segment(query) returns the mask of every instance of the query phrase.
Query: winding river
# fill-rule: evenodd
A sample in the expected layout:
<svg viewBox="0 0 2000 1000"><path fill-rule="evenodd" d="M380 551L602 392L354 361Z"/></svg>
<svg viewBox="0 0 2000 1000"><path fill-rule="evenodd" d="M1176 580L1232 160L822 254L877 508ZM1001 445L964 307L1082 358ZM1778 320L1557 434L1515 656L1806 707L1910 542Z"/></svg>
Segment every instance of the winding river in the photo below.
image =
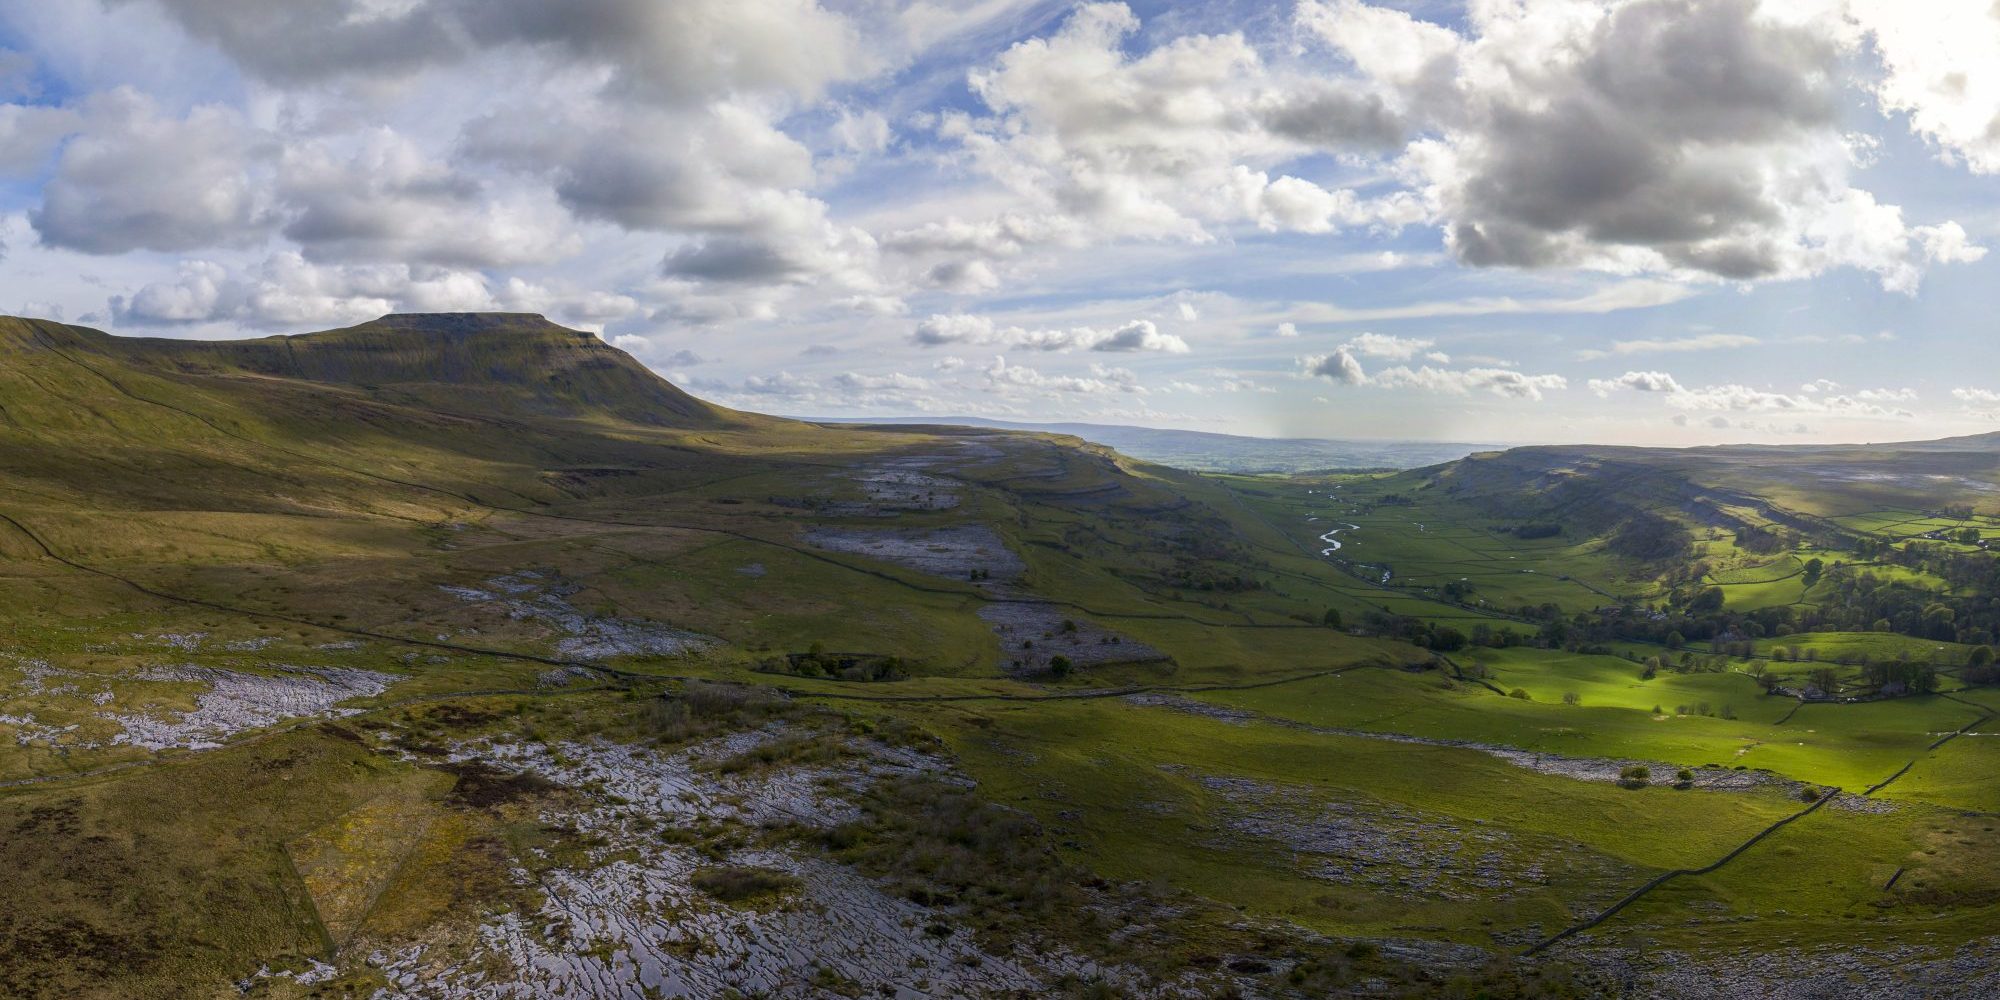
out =
<svg viewBox="0 0 2000 1000"><path fill-rule="evenodd" d="M1321 551L1322 556L1331 556L1342 548L1342 543L1334 537L1339 533L1346 530L1359 530L1359 525L1349 523L1342 527L1333 528L1318 538L1329 546Z"/></svg>

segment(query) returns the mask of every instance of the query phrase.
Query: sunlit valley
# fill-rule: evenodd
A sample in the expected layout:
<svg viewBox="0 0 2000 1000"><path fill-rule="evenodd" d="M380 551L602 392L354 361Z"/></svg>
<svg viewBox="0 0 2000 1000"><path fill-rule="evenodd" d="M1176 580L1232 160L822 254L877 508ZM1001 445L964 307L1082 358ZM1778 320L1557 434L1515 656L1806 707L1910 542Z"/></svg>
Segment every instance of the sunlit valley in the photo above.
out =
<svg viewBox="0 0 2000 1000"><path fill-rule="evenodd" d="M0 999L605 1000L684 998L1970 998L2000 996L2000 392L1990 329L2000 274L2000 9L1986 0L1296 0L1207 4L1022 0L324 0L0 0Z"/></svg>

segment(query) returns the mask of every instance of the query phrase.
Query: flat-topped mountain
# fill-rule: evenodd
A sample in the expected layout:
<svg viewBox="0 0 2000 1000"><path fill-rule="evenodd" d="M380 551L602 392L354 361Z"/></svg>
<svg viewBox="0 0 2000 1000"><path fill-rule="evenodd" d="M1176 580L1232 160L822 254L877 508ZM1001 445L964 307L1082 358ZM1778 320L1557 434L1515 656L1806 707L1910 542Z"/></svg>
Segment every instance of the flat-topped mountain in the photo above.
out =
<svg viewBox="0 0 2000 1000"><path fill-rule="evenodd" d="M41 320L0 317L0 369L8 366L8 358L48 351L88 364L114 363L150 373L214 379L285 379L356 388L385 398L448 404L447 408L578 417L606 416L652 426L699 428L739 423L742 417L692 397L592 333L564 328L539 315L506 313L392 314L360 325L323 332L235 341L116 337L97 330Z"/></svg>
<svg viewBox="0 0 2000 1000"><path fill-rule="evenodd" d="M699 443L724 453L811 447L825 432L812 425L734 411L696 399L595 335L522 314L411 314L324 332L233 341L128 338L46 320L0 317L0 482L43 500L96 507L201 510L394 510L413 497L470 489L511 506L549 503L595 485L678 482L692 464L682 449ZM434 489L383 491L392 481L421 482Z"/></svg>

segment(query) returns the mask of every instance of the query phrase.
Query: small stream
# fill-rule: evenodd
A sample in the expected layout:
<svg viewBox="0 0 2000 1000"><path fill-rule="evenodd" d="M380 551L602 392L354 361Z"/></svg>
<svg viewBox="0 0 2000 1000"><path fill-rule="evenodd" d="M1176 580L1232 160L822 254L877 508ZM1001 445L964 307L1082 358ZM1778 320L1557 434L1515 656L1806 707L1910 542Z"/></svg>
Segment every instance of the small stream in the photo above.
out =
<svg viewBox="0 0 2000 1000"><path fill-rule="evenodd" d="M1358 530L1360 526L1351 523L1341 527L1333 528L1319 537L1320 541L1326 543L1329 547L1322 550L1322 556L1330 556L1342 549L1342 543L1334 537L1342 531L1351 530Z"/></svg>

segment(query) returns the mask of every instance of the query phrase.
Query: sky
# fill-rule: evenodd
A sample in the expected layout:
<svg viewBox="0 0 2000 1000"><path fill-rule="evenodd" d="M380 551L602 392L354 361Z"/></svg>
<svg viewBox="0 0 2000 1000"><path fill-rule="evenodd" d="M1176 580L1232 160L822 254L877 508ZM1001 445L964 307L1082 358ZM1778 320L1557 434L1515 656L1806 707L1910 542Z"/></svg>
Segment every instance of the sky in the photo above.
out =
<svg viewBox="0 0 2000 1000"><path fill-rule="evenodd" d="M747 410L809 416L975 415L1029 421L1082 420L1272 436L1679 445L1909 440L2000 430L2000 254L2000 48L2000 0L1336 0L1093 3L975 0L0 0L0 309L138 336L228 338L331 329L398 311L526 310L596 333L698 395Z"/></svg>

